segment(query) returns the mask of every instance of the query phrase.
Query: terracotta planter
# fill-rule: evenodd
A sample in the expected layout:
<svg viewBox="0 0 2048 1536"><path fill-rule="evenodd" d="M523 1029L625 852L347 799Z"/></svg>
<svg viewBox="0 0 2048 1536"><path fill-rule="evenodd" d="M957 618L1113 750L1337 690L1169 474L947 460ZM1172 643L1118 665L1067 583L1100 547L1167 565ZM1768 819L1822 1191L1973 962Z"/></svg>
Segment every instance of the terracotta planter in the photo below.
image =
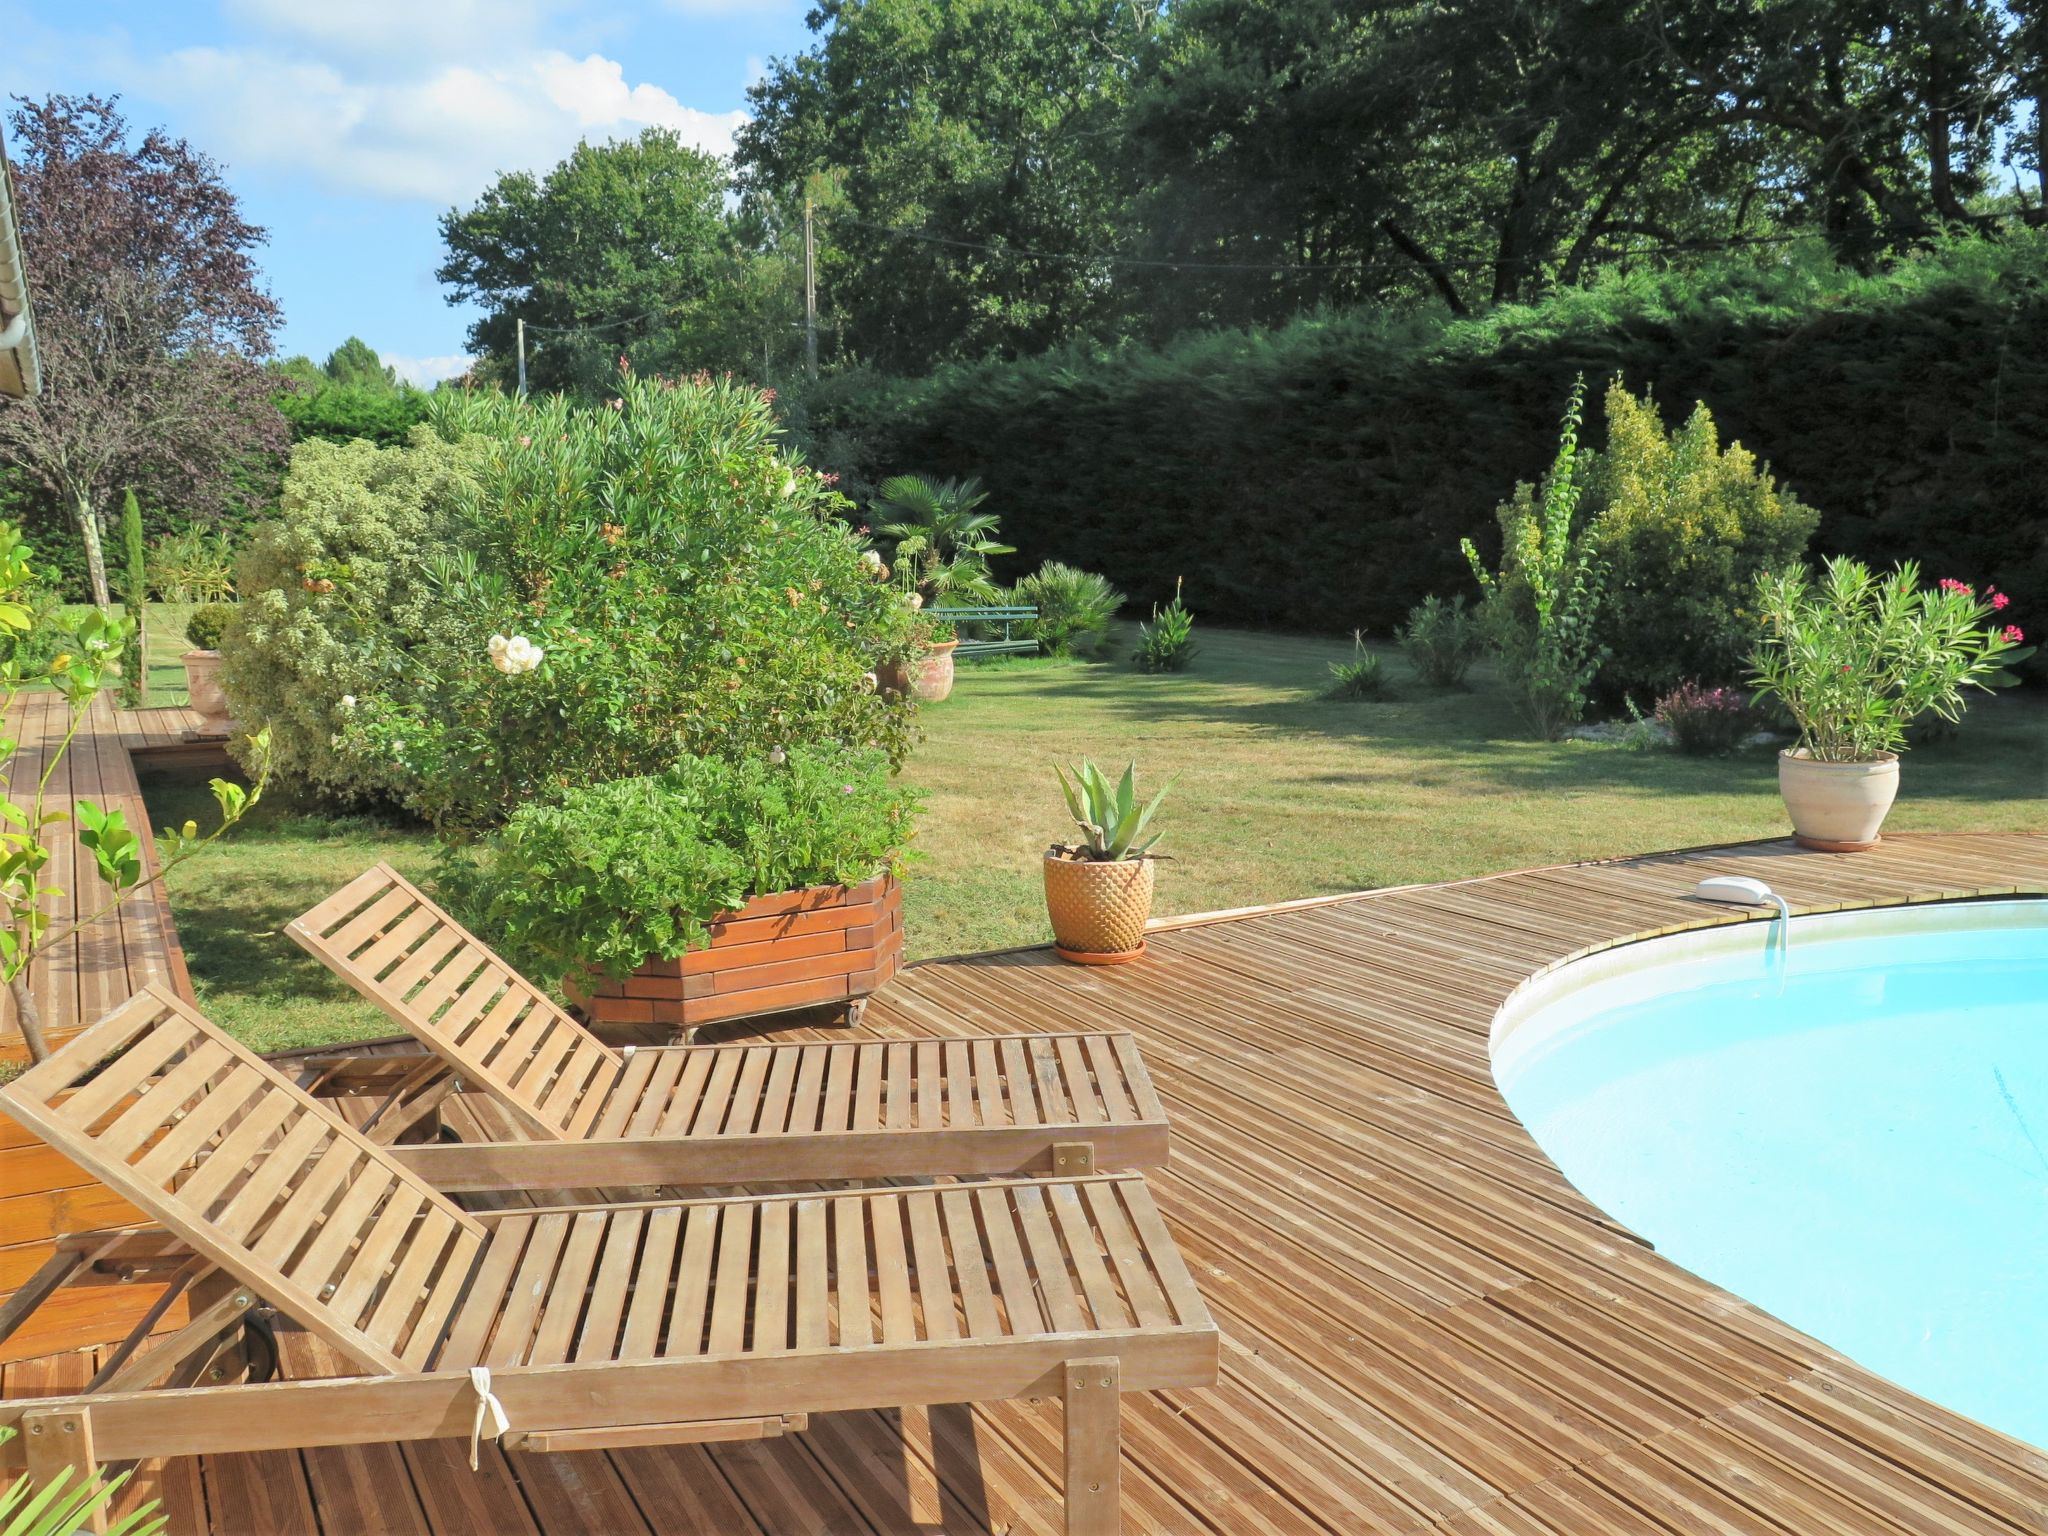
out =
<svg viewBox="0 0 2048 1536"><path fill-rule="evenodd" d="M1814 760L1801 748L1779 753L1780 792L1794 826L1795 840L1803 847L1830 852L1862 851L1877 846L1883 822L1898 792L1899 762L1895 753L1867 762L1836 763Z"/></svg>
<svg viewBox="0 0 2048 1536"><path fill-rule="evenodd" d="M1145 928L1151 912L1154 883L1153 860L1141 859L1101 862L1066 859L1048 853L1043 862L1047 905L1055 937L1055 950L1063 959L1090 964L1124 963L1139 958L1145 949Z"/></svg>
<svg viewBox="0 0 2048 1536"><path fill-rule="evenodd" d="M228 736L235 730L231 709L219 676L222 660L219 651L194 649L181 656L187 678L190 707L202 718L197 734L204 736Z"/></svg>
<svg viewBox="0 0 2048 1536"><path fill-rule="evenodd" d="M716 1022L831 1004L856 1004L892 977L901 964L903 945L900 883L886 873L856 886L822 886L757 898L711 924L711 945L671 960L649 960L623 982L603 981L595 993L577 999L596 1029L645 1033L649 1027L685 1030Z"/></svg>
<svg viewBox="0 0 2048 1536"><path fill-rule="evenodd" d="M915 662L888 662L876 666L877 685L881 692L898 695L909 694L922 702L933 703L944 700L952 690L955 678L954 652L959 644L956 639L932 644Z"/></svg>

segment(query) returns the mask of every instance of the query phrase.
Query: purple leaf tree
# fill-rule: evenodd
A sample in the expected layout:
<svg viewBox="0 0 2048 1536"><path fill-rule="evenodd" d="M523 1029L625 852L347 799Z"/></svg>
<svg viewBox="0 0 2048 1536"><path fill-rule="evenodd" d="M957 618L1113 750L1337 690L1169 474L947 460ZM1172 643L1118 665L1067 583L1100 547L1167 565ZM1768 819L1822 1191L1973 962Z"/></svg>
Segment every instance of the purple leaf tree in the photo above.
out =
<svg viewBox="0 0 2048 1536"><path fill-rule="evenodd" d="M15 193L44 381L43 393L27 400L0 402L0 453L26 468L72 509L84 544L94 603L110 606L101 534L124 486L150 486L191 512L214 510L231 485L234 467L259 453L281 451L289 436L259 359L269 353L281 311L261 285L251 253L265 232L245 219L213 160L155 129L133 146L115 97L53 95L41 102L18 97L11 118Z"/></svg>

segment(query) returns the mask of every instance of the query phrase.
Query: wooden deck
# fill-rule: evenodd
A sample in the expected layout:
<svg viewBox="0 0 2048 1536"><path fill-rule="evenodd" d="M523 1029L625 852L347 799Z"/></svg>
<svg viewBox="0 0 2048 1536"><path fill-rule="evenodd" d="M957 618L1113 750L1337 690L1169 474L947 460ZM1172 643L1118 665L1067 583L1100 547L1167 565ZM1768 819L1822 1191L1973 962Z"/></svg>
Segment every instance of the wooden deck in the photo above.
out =
<svg viewBox="0 0 2048 1536"><path fill-rule="evenodd" d="M1130 1533L1444 1532L1446 1536L1972 1533L2048 1532L2048 1455L1925 1403L1652 1253L1589 1208L1531 1141L1493 1087L1486 1032L1496 1006L1525 976L1577 950L1708 915L1682 896L1706 873L1755 873L1802 909L1988 891L2048 892L2048 837L1925 836L1847 857L1800 853L1783 844L1691 852L1366 895L1160 931L1147 964L1105 970L1064 965L1034 950L912 966L875 998L863 1027L893 1037L1041 1028L1134 1030L1172 1117L1175 1156L1150 1182L1226 1336L1218 1389L1126 1399L1125 1513ZM1057 1531L1058 1406L1042 1405L820 1416L806 1435L748 1445L489 1459L472 1475L455 1443L186 1460L143 1469L140 1485L167 1497L178 1532L657 1533L664 1535ZM77 1387L93 1367L89 1352L6 1366L8 1396ZM303 1335L287 1338L292 1370L315 1375L328 1363Z"/></svg>

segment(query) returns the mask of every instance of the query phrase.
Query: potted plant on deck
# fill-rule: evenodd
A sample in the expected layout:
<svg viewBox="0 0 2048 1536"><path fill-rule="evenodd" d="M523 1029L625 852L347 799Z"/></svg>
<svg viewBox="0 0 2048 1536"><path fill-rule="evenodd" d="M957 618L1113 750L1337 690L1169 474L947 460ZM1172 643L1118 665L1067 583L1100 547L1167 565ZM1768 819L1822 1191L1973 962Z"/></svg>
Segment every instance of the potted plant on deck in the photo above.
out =
<svg viewBox="0 0 2048 1536"><path fill-rule="evenodd" d="M1829 559L1818 581L1803 567L1759 578L1758 595L1764 633L1751 659L1757 699L1774 698L1787 710L1799 732L1798 744L1780 753L1780 789L1800 845L1825 851L1861 851L1875 845L1899 784L1899 757L1913 721L1929 714L1954 723L1965 707L1964 689L2009 686L2016 680L2008 669L2031 653L2019 629L2001 620L2009 599L1991 589L1982 594L1954 579L1922 591L1918 567L1910 561L1881 577L1855 559Z"/></svg>
<svg viewBox="0 0 2048 1536"><path fill-rule="evenodd" d="M1148 836L1152 820L1168 789L1162 788L1148 804L1139 801L1133 763L1114 784L1093 763L1084 761L1069 774L1056 768L1070 812L1085 836L1079 842L1052 845L1043 861L1047 905L1055 935L1055 950L1063 959L1088 964L1125 964L1142 956L1153 896L1156 833Z"/></svg>
<svg viewBox="0 0 2048 1536"><path fill-rule="evenodd" d="M499 833L444 857L437 882L452 906L498 938L509 958L532 975L556 975L597 1026L678 1029L798 1008L857 1004L895 973L904 948L898 873L920 795L894 782L881 750L820 746L775 750L755 761L686 758L660 774L572 786L516 812Z"/></svg>
<svg viewBox="0 0 2048 1536"><path fill-rule="evenodd" d="M234 605L226 603L206 603L195 607L185 623L186 637L192 648L181 656L187 679L190 707L202 718L196 734L202 737L227 737L234 729L231 709L220 676L222 659L218 644L236 613Z"/></svg>

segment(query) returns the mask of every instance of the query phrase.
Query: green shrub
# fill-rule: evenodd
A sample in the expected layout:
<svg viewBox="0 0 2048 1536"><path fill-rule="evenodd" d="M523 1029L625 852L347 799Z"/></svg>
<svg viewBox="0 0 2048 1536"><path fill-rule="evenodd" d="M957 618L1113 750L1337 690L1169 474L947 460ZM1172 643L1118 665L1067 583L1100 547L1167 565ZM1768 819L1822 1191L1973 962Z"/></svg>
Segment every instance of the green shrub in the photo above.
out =
<svg viewBox="0 0 2048 1536"><path fill-rule="evenodd" d="M438 882L451 904L499 939L512 962L536 976L625 975L649 957L672 958L707 941L706 924L752 896L815 885L855 883L895 864L909 839L919 794L892 782L888 757L877 749L799 748L738 762L686 757L659 774L577 786L521 808L479 847L444 854Z"/></svg>
<svg viewBox="0 0 2048 1536"><path fill-rule="evenodd" d="M1787 710L1799 730L1799 747L1821 762L1864 762L1904 750L1909 727L1929 714L1954 724L1966 706L1965 688L1994 689L2017 681L2009 669L2032 655L2018 626L2004 622L2005 602L1989 587L1983 594L1953 577L1923 591L1918 567L1910 561L1881 576L1859 561L1838 557L1827 561L1818 581L1803 567L1760 577L1756 589L1763 630L1752 660L1752 679L1760 698L1772 697Z"/></svg>
<svg viewBox="0 0 2048 1536"><path fill-rule="evenodd" d="M143 522L140 504L132 488L124 494L121 523L123 566L120 596L133 622L127 630L123 646L120 697L124 708L137 709L145 702L144 614L149 592Z"/></svg>
<svg viewBox="0 0 2048 1536"><path fill-rule="evenodd" d="M1778 477L1821 515L1813 546L1888 565L1911 556L2018 593L2048 592L2048 482L2038 465L2048 433L2048 230L2009 229L1996 243L1973 237L1867 276L1776 246L1681 271L1617 273L1540 301L1450 321L1367 308L1309 315L1280 328L1190 333L1165 345L1067 346L1039 356L950 367L912 380L856 369L828 376L798 402L816 461L858 486L903 463L1003 487L1005 538L1030 566L1049 556L1110 573L1143 609L1170 596L1177 573L1199 574L1204 621L1391 632L1418 595L1468 590L1456 541L1470 535L1495 556L1490 511L1511 479L1537 477L1554 442L1556 405L1575 374L1655 385L1660 399L1706 402L1722 432L1767 454Z"/></svg>
<svg viewBox="0 0 2048 1536"><path fill-rule="evenodd" d="M1524 481L1497 511L1503 549L1498 572L1488 572L1472 540L1463 540L1462 551L1483 592L1480 618L1520 712L1545 739L1559 738L1584 715L1590 687L1603 659L1597 629L1602 577L1597 542L1578 513L1582 495L1579 442L1584 391L1582 379L1573 385L1563 419L1556 455L1539 491Z"/></svg>
<svg viewBox="0 0 2048 1536"><path fill-rule="evenodd" d="M1328 664L1332 680L1326 692L1326 697L1339 700L1379 700L1387 697L1388 689L1381 656L1367 648L1362 631L1354 631L1354 654L1349 660Z"/></svg>
<svg viewBox="0 0 2048 1536"><path fill-rule="evenodd" d="M909 707L876 691L870 672L880 648L903 628L905 596L864 559L860 540L840 517L848 505L817 476L781 453L769 397L749 386L704 378L678 383L625 377L608 407L490 395L436 395L434 426L444 437L480 443L452 536L413 553L405 574L418 584L427 619L407 632L384 626L368 633L361 648L371 669L341 730L343 749L388 783L402 804L445 830L489 828L523 805L578 784L659 773L683 757L710 756L734 762L797 746L878 746L897 761L910 745ZM376 611L353 571L336 570L331 603L348 612Z"/></svg>
<svg viewBox="0 0 2048 1536"><path fill-rule="evenodd" d="M1739 442L1722 449L1712 414L1699 403L1683 426L1667 435L1651 397L1634 398L1617 377L1605 393L1606 447L1581 463L1585 507L1605 574L1595 631L1605 653L1596 693L1610 703L1632 693L1654 700L1690 677L1718 685L1738 679L1755 633L1754 588L1759 573L1786 567L1802 558L1819 515L1779 488L1769 473Z"/></svg>
<svg viewBox="0 0 2048 1536"><path fill-rule="evenodd" d="M1135 663L1139 670L1150 672L1178 672L1186 669L1199 649L1193 638L1194 617L1183 603L1180 585L1177 581L1172 601L1163 607L1154 605L1151 623L1141 624L1139 643L1135 656Z"/></svg>
<svg viewBox="0 0 2048 1536"><path fill-rule="evenodd" d="M241 720L269 723L279 781L343 800L394 794L400 778L388 761L341 748L337 738L350 716L343 700L371 694L403 677L407 656L431 641L479 636L480 615L463 611L429 575L439 554L459 547L468 527L464 510L477 496L485 445L449 442L421 427L404 447L380 450L369 442L308 441L295 446L276 514L260 526L238 570L242 595L234 641L223 664L223 679Z"/></svg>
<svg viewBox="0 0 2048 1536"><path fill-rule="evenodd" d="M1035 572L1020 578L1007 595L1010 604L1035 606L1039 613L1027 627L1028 636L1037 641L1043 654L1054 656L1091 655L1099 647L1124 598L1105 577L1049 559Z"/></svg>
<svg viewBox="0 0 2048 1536"><path fill-rule="evenodd" d="M186 619L185 628L186 639L194 649L217 651L237 616L238 606L231 603L207 603L194 608Z"/></svg>
<svg viewBox="0 0 2048 1536"><path fill-rule="evenodd" d="M1732 687L1705 687L1689 679L1656 701L1653 719L1669 733L1672 747L1683 755L1725 755L1743 744L1756 728L1756 716L1745 697Z"/></svg>
<svg viewBox="0 0 2048 1536"><path fill-rule="evenodd" d="M235 596L234 576L237 554L230 530L190 525L159 536L146 555L147 585L162 601L178 603L221 601Z"/></svg>
<svg viewBox="0 0 2048 1536"><path fill-rule="evenodd" d="M1419 679L1430 686L1448 688L1461 686L1470 668L1485 648L1482 626L1461 595L1448 603L1433 595L1409 611L1408 618L1398 635L1403 653Z"/></svg>

